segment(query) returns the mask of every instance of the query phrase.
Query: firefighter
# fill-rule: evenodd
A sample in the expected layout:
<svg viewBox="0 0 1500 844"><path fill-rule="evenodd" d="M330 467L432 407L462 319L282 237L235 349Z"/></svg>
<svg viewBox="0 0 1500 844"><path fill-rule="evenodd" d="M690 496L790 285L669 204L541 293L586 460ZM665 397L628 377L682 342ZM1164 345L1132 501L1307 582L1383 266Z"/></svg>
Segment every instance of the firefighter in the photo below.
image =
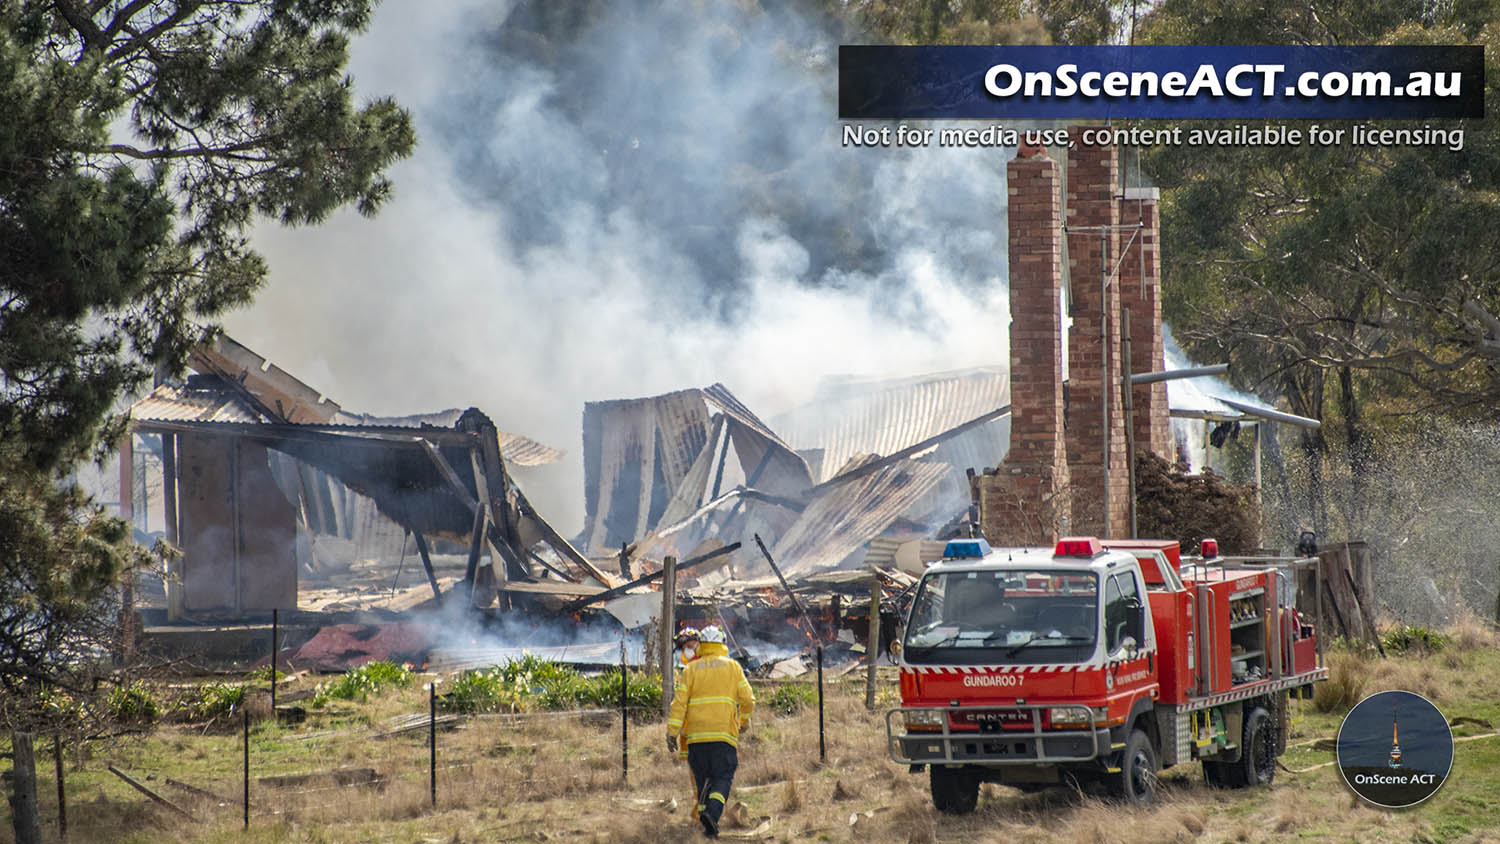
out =
<svg viewBox="0 0 1500 844"><path fill-rule="evenodd" d="M699 644L699 632L696 628L689 626L683 628L675 638L675 645L679 652L679 660L676 667L679 671L696 658Z"/></svg>
<svg viewBox="0 0 1500 844"><path fill-rule="evenodd" d="M681 673L677 681L667 727L668 752L677 753L679 738L687 747L687 758L697 791L697 813L705 834L715 838L737 766L737 742L741 731L747 728L755 703L753 693L740 665L728 656L723 629L711 624L699 632L698 656Z"/></svg>

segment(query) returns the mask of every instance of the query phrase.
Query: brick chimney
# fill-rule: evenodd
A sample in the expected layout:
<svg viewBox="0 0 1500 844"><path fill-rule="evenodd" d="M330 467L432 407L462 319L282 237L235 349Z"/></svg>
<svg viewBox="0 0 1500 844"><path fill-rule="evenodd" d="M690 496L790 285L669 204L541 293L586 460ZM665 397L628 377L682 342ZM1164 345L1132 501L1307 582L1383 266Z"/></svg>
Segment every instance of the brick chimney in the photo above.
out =
<svg viewBox="0 0 1500 844"><path fill-rule="evenodd" d="M1154 188L1126 188L1121 206L1123 251L1121 259L1121 305L1131 313L1131 373L1159 371L1164 368L1164 352L1161 322L1161 275L1158 216L1158 190ZM1137 455L1151 452L1171 459L1172 451L1166 383L1159 382L1151 385L1139 385L1133 388L1134 433ZM1132 239L1129 228L1132 223L1139 225Z"/></svg>
<svg viewBox="0 0 1500 844"><path fill-rule="evenodd" d="M1117 197L1119 158L1117 146L1084 146L1081 126L1070 129L1067 178L1067 243L1069 259L1072 324L1068 345L1069 390L1066 436L1072 503L1072 533L1116 538L1129 536L1128 486L1122 402L1119 387L1121 280L1114 274L1105 285L1101 279L1114 271L1119 248L1120 207Z"/></svg>
<svg viewBox="0 0 1500 844"><path fill-rule="evenodd" d="M1063 435L1061 297L1061 227L1058 165L1040 148L1024 146L1007 166L1009 255L1011 432L1009 453L997 471L973 477L972 484L987 539L995 545L1052 545L1069 523L1067 494L1069 473Z"/></svg>

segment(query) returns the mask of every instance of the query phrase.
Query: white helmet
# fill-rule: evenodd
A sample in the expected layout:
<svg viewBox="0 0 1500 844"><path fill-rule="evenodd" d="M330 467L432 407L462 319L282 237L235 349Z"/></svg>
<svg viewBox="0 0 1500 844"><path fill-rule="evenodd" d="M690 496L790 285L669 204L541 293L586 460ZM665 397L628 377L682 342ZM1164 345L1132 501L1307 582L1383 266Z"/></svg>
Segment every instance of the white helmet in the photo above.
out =
<svg viewBox="0 0 1500 844"><path fill-rule="evenodd" d="M725 643L725 637L723 629L717 625L710 625L703 628L699 631L699 640L704 643Z"/></svg>

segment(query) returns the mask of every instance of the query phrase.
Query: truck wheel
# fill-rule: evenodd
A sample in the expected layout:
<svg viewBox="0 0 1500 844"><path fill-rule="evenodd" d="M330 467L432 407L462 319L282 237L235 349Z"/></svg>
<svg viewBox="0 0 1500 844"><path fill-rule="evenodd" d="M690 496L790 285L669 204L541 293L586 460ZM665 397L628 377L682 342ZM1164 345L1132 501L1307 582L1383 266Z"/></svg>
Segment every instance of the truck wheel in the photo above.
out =
<svg viewBox="0 0 1500 844"><path fill-rule="evenodd" d="M947 814L967 814L973 812L977 804L980 781L974 774L961 768L934 764L929 766L931 791L933 802L936 809Z"/></svg>
<svg viewBox="0 0 1500 844"><path fill-rule="evenodd" d="M1151 803L1155 796L1158 765L1157 756L1146 733L1139 729L1133 729L1129 737L1120 762L1120 771L1111 777L1110 789L1113 794L1133 805L1145 805Z"/></svg>
<svg viewBox="0 0 1500 844"><path fill-rule="evenodd" d="M1222 788L1245 788L1256 785L1268 785L1274 780L1276 760L1276 739L1273 720L1266 708L1256 707L1245 716L1239 759L1232 762L1203 762L1205 776L1210 785Z"/></svg>
<svg viewBox="0 0 1500 844"><path fill-rule="evenodd" d="M1245 721L1240 762L1235 764L1235 779L1241 787L1268 785L1274 780L1276 762L1276 746L1275 723L1266 708L1258 707L1251 711Z"/></svg>

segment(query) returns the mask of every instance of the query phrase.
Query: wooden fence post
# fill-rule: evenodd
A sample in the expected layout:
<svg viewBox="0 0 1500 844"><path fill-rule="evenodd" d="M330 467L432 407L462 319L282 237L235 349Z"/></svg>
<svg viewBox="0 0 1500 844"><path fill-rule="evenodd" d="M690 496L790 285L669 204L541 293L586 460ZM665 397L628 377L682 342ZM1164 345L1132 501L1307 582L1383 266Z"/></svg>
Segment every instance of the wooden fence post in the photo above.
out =
<svg viewBox="0 0 1500 844"><path fill-rule="evenodd" d="M663 717L669 717L674 693L674 672L673 657L676 632L675 615L676 558L668 555L664 560L662 592L662 606L660 628L660 657Z"/></svg>
<svg viewBox="0 0 1500 844"><path fill-rule="evenodd" d="M875 707L875 691L877 671L877 663L880 641L880 607L882 595L882 586L878 575L872 575L872 580L866 650L867 670L865 703L867 710L873 711Z"/></svg>
<svg viewBox="0 0 1500 844"><path fill-rule="evenodd" d="M12 732L12 764L10 805L17 844L42 844L37 792L33 738L30 733Z"/></svg>

